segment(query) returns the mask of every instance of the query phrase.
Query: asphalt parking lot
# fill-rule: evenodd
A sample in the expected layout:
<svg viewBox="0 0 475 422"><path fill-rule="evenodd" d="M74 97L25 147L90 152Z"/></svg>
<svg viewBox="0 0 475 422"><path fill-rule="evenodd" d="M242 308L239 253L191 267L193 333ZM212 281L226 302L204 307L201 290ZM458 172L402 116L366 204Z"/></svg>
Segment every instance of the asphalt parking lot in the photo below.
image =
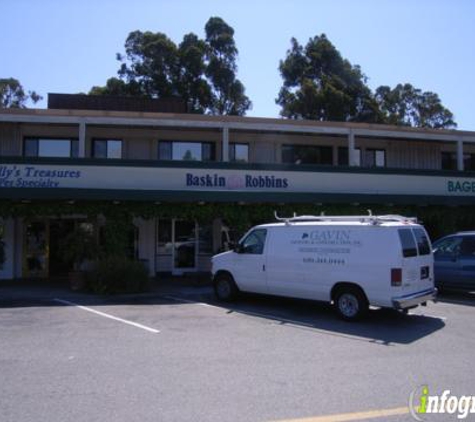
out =
<svg viewBox="0 0 475 422"><path fill-rule="evenodd" d="M372 310L368 318L360 323L347 323L337 319L328 305L311 302L245 295L238 303L227 306L216 302L209 287L167 283L160 285L150 294L112 297L98 297L69 291L57 286L37 286L9 283L0 286L0 421L50 421L328 421L377 420L402 421L413 420L408 412L409 394L420 385L428 385L431 392L440 394L445 388L458 395L475 395L475 372L473 362L475 346L475 297L470 294L452 294L442 297L440 302L416 309L406 316L392 311ZM425 420L458 420L456 415L427 415Z"/></svg>

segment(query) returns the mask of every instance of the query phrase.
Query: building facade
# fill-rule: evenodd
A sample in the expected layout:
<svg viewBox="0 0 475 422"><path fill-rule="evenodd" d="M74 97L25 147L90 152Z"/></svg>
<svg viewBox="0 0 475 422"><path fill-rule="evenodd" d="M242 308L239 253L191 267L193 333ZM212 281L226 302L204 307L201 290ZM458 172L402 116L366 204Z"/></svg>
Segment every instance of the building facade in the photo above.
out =
<svg viewBox="0 0 475 422"><path fill-rule="evenodd" d="M475 203L475 132L416 129L377 125L221 116L207 116L191 114L128 111L78 110L70 108L38 110L0 110L0 210L3 216L0 233L5 244L5 260L0 275L3 279L55 276L66 270L59 263L59 241L67 232L93 214L99 219L112 209L132 213L133 229L130 234L131 256L144 262L151 276L162 273L178 274L209 270L211 255L226 246L236 229L231 214L237 218L286 205L315 207L315 214L329 205L362 206L376 205L390 214L398 206L414 206L434 210L459 208L468 214ZM272 220L272 216L261 212L262 219Z"/></svg>

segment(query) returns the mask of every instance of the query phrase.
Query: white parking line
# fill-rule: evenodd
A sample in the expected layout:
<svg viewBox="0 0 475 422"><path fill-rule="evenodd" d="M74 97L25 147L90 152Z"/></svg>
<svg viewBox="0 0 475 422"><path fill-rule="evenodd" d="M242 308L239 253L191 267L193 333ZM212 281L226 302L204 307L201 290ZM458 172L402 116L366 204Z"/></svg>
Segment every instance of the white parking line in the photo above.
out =
<svg viewBox="0 0 475 422"><path fill-rule="evenodd" d="M169 295L164 295L163 298L173 300L173 301L187 303L201 306L219 309L224 309L224 307L213 305L207 304L209 303L195 301L193 300L186 299Z"/></svg>
<svg viewBox="0 0 475 422"><path fill-rule="evenodd" d="M413 316L420 316L430 318L439 319L443 321L447 321L448 318L443 316L434 315L426 313L417 313L409 312L408 315Z"/></svg>
<svg viewBox="0 0 475 422"><path fill-rule="evenodd" d="M156 334L160 332L160 331L150 327L137 323L117 317L85 306L80 305L76 303L61 299L55 297L54 301L65 305L77 307L78 308L95 314L106 318L121 322L125 324L133 326L137 328L140 328L149 332Z"/></svg>

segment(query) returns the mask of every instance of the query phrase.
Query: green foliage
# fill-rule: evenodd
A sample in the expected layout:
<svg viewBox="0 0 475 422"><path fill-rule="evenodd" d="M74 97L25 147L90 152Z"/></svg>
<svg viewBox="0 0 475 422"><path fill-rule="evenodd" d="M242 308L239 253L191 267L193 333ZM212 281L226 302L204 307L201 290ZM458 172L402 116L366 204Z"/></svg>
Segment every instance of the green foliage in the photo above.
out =
<svg viewBox="0 0 475 422"><path fill-rule="evenodd" d="M104 226L96 259L93 265L93 269L87 276L88 287L95 293L104 294L142 292L148 288L148 272L144 265L140 262L131 260L127 255L127 250L129 238L129 233L133 226L132 221L133 217L132 213L128 213L123 209L117 210L117 207L113 212L109 213Z"/></svg>
<svg viewBox="0 0 475 422"><path fill-rule="evenodd" d="M101 95L124 96L143 96L139 84L134 81L126 82L124 80L113 77L107 80L105 87L95 86L90 90L89 95Z"/></svg>
<svg viewBox="0 0 475 422"><path fill-rule="evenodd" d="M26 108L26 103L30 100L34 103L39 101L43 98L34 91L29 91L26 93L20 82L16 79L12 78L7 78L5 79L0 79L0 108Z"/></svg>
<svg viewBox="0 0 475 422"><path fill-rule="evenodd" d="M60 249L64 262L70 264L75 270L79 270L82 263L86 261L95 259L98 253L97 237L92 224L78 224L76 228L72 232L62 239L60 241Z"/></svg>
<svg viewBox="0 0 475 422"><path fill-rule="evenodd" d="M117 58L122 63L118 72L119 78L110 78L105 87L92 87L90 95L125 95L158 98L177 96L185 100L192 112L213 114L244 115L252 105L245 93L244 85L236 78L237 67L236 63L238 51L235 45L233 29L220 18L214 16L205 24L206 37L205 41L192 33L186 34L180 44L176 45L166 34L159 33L136 31L129 33L125 43L125 55L118 54Z"/></svg>
<svg viewBox="0 0 475 422"><path fill-rule="evenodd" d="M442 105L438 95L432 92L423 92L409 84L399 84L394 89L381 85L374 94L367 85L367 79L358 65L353 65L345 59L324 34L310 39L304 49L294 37L291 41L291 47L287 52L285 60L280 61L279 69L284 83L275 102L282 107L280 114L284 117L296 119L308 119L322 121L347 121L390 124L406 126L436 128L456 128L452 113Z"/></svg>
<svg viewBox="0 0 475 422"><path fill-rule="evenodd" d="M106 202L78 202L73 205L60 202L39 202L34 205L0 200L0 217L30 217L59 216L73 214L81 214L93 219L103 214L109 222L107 239L110 245L102 247L109 252L100 256L108 255L117 256L121 259L126 259L126 237L133 217L170 219L175 218L201 223L208 223L219 217L240 235L255 224L274 222L274 211L278 212L279 216L291 216L295 212L300 215L317 215L324 211L326 215L358 215L367 214L367 209L371 209L374 214L399 214L407 216L417 217L424 223L433 239L435 239L458 230L473 230L475 226L475 214L471 206L429 206L401 205L389 206L378 204L364 204L359 206L340 204L326 204L318 206L314 204L258 204L238 205L234 203L213 203L201 205L194 203L178 203L156 204L141 202L128 202L116 205Z"/></svg>
<svg viewBox="0 0 475 422"><path fill-rule="evenodd" d="M134 293L146 291L149 286L149 280L147 270L141 262L133 261L116 256L107 256L95 262L94 269L87 274L87 285L94 293L101 294L128 293Z"/></svg>
<svg viewBox="0 0 475 422"><path fill-rule="evenodd" d="M324 34L310 39L305 47L301 46L295 38L291 39L292 47L287 52L286 60L281 61L279 67L284 83L275 102L282 106L281 115L285 117L297 119L309 119L323 121L361 121L380 122L382 118L371 92L366 85L366 78L358 66L354 66L342 56Z"/></svg>
<svg viewBox="0 0 475 422"><path fill-rule="evenodd" d="M205 74L207 66L205 61L207 48L206 41L199 39L195 34L191 33L184 36L183 40L178 47L179 64L180 66L177 81L177 87L178 95L186 101L192 111L198 113L202 114L211 109L214 99L211 87L207 79Z"/></svg>
<svg viewBox="0 0 475 422"><path fill-rule="evenodd" d="M237 66L236 61L238 52L234 40L234 30L222 19L218 17L212 17L208 21L205 27L207 48L207 62L206 75L211 83L213 90L213 101L209 111L213 114L222 115L244 115L247 110L251 107L251 103L248 97L244 95L245 89L242 83L236 78Z"/></svg>
<svg viewBox="0 0 475 422"><path fill-rule="evenodd" d="M129 215L121 212L114 215L109 215L106 219L105 225L103 227L99 251L99 256L102 258L112 257L125 260L127 257L127 249L130 231L133 226L132 221L133 215Z"/></svg>
<svg viewBox="0 0 475 422"><path fill-rule="evenodd" d="M386 123L403 126L423 127L432 128L455 128L456 124L453 119L453 114L441 104L441 101L437 94L432 92L423 92L409 84L399 84L393 89L387 86L381 86L376 90L375 97L383 114Z"/></svg>

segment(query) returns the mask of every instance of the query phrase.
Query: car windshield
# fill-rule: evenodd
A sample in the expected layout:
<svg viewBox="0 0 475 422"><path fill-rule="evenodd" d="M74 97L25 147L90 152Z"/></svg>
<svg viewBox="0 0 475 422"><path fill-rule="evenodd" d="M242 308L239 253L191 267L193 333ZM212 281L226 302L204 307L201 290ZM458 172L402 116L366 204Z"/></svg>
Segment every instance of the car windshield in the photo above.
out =
<svg viewBox="0 0 475 422"><path fill-rule="evenodd" d="M434 252L441 254L452 255L458 253L462 239L461 237L451 237L449 238L441 239L434 244Z"/></svg>

